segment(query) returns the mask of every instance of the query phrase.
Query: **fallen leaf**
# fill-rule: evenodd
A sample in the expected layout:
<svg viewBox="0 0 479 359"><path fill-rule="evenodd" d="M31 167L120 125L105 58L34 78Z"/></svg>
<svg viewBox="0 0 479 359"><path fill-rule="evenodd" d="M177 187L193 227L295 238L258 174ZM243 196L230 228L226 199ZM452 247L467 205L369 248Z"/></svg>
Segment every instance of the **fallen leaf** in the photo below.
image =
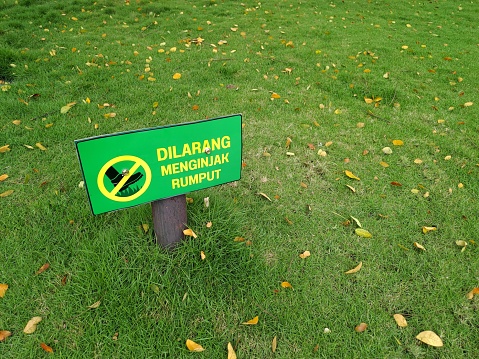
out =
<svg viewBox="0 0 479 359"><path fill-rule="evenodd" d="M421 159L417 158L414 160L415 165L416 164L422 164L423 162Z"/></svg>
<svg viewBox="0 0 479 359"><path fill-rule="evenodd" d="M465 107L469 107L473 105L473 102L467 102L462 105Z"/></svg>
<svg viewBox="0 0 479 359"><path fill-rule="evenodd" d="M475 295L479 294L479 288L477 287L473 288L467 295L467 299L472 300L474 296Z"/></svg>
<svg viewBox="0 0 479 359"><path fill-rule="evenodd" d="M311 255L310 251L307 250L305 251L299 255L300 258L304 259L310 256Z"/></svg>
<svg viewBox="0 0 479 359"><path fill-rule="evenodd" d="M206 223L206 227L209 228L213 227L212 226L212 222L210 221Z"/></svg>
<svg viewBox="0 0 479 359"><path fill-rule="evenodd" d="M149 229L149 225L144 223L144 224L141 225L142 229L143 229L144 233L147 233Z"/></svg>
<svg viewBox="0 0 479 359"><path fill-rule="evenodd" d="M7 337L11 336L12 333L10 331L4 330L0 330L0 342L5 340Z"/></svg>
<svg viewBox="0 0 479 359"><path fill-rule="evenodd" d="M151 283L150 288L155 294L159 294L160 293L160 289L158 285L154 284L152 284Z"/></svg>
<svg viewBox="0 0 479 359"><path fill-rule="evenodd" d="M368 325L365 323L361 323L355 327L355 331L358 332L364 332L366 330Z"/></svg>
<svg viewBox="0 0 479 359"><path fill-rule="evenodd" d="M197 238L197 235L196 234L192 229L188 228L184 230L183 231L184 235L194 237L192 238Z"/></svg>
<svg viewBox="0 0 479 359"><path fill-rule="evenodd" d="M344 172L347 177L357 180L360 180L360 178L355 175L350 171L349 170L345 170Z"/></svg>
<svg viewBox="0 0 479 359"><path fill-rule="evenodd" d="M421 250L426 251L425 247L418 243L419 242L414 242L413 245L417 248Z"/></svg>
<svg viewBox="0 0 479 359"><path fill-rule="evenodd" d="M345 185L354 193L356 192L355 188L349 185Z"/></svg>
<svg viewBox="0 0 479 359"><path fill-rule="evenodd" d="M35 144L40 150L44 151L48 150L39 142Z"/></svg>
<svg viewBox="0 0 479 359"><path fill-rule="evenodd" d="M278 99L282 97L278 94L274 92L271 94L271 98L274 99Z"/></svg>
<svg viewBox="0 0 479 359"><path fill-rule="evenodd" d="M43 264L38 270L37 270L35 274L37 275L40 274L46 270L50 267L50 264L48 263Z"/></svg>
<svg viewBox="0 0 479 359"><path fill-rule="evenodd" d="M362 226L358 219L352 216L350 216L356 224L357 226L361 228Z"/></svg>
<svg viewBox="0 0 479 359"><path fill-rule="evenodd" d="M438 347L442 347L443 343L441 339L438 335L431 331L423 331L416 336L416 339L420 340L422 342L431 346Z"/></svg>
<svg viewBox="0 0 479 359"><path fill-rule="evenodd" d="M176 80L180 79L182 75L180 74L182 73L176 73L173 75L173 79Z"/></svg>
<svg viewBox="0 0 479 359"><path fill-rule="evenodd" d="M286 152L286 155L289 156L293 156L296 155L292 152Z"/></svg>
<svg viewBox="0 0 479 359"><path fill-rule="evenodd" d="M402 186L402 184L398 182L394 181L393 180L390 184L394 186L398 186L398 187Z"/></svg>
<svg viewBox="0 0 479 359"><path fill-rule="evenodd" d="M0 182L1 182L5 180L9 177L7 174L2 174L4 175L0 175Z"/></svg>
<svg viewBox="0 0 479 359"><path fill-rule="evenodd" d="M422 228L422 232L425 234L431 231L433 231L437 230L437 227L433 226L423 226Z"/></svg>
<svg viewBox="0 0 479 359"><path fill-rule="evenodd" d="M389 147L384 147L382 150L383 153L388 155L392 154L392 149Z"/></svg>
<svg viewBox="0 0 479 359"><path fill-rule="evenodd" d="M385 168L389 167L389 164L383 161L382 162L381 160L380 165Z"/></svg>
<svg viewBox="0 0 479 359"><path fill-rule="evenodd" d="M8 284L0 284L0 298L3 298L4 297L6 292L8 288Z"/></svg>
<svg viewBox="0 0 479 359"><path fill-rule="evenodd" d="M98 301L87 307L90 309L95 309L99 307L101 303L101 300Z"/></svg>
<svg viewBox="0 0 479 359"><path fill-rule="evenodd" d="M2 193L0 193L0 198L6 197L10 195L15 191L13 190L8 190Z"/></svg>
<svg viewBox="0 0 479 359"><path fill-rule="evenodd" d="M362 260L356 267L352 269L345 272L345 274L352 274L358 272L362 267Z"/></svg>
<svg viewBox="0 0 479 359"><path fill-rule="evenodd" d="M259 195L271 202L272 200L265 194L261 192L257 194Z"/></svg>
<svg viewBox="0 0 479 359"><path fill-rule="evenodd" d="M403 146L404 144L405 143L401 140L393 140L392 142L394 146Z"/></svg>
<svg viewBox="0 0 479 359"><path fill-rule="evenodd" d="M241 237L235 237L234 240L236 242L244 242L245 240L245 238Z"/></svg>
<svg viewBox="0 0 479 359"><path fill-rule="evenodd" d="M285 146L288 150L289 149L292 142L291 138L289 137L287 137Z"/></svg>
<svg viewBox="0 0 479 359"><path fill-rule="evenodd" d="M40 343L41 348L45 351L51 353L53 353L53 349L51 347L46 344L42 342L43 343Z"/></svg>
<svg viewBox="0 0 479 359"><path fill-rule="evenodd" d="M31 334L34 333L37 327L37 324L41 322L42 321L42 317L36 316L38 317L34 317L28 321L28 322L23 330L23 332L27 334Z"/></svg>
<svg viewBox="0 0 479 359"><path fill-rule="evenodd" d="M237 359L237 357L233 347L230 342L228 342L227 347L228 352L228 356L227 359Z"/></svg>
<svg viewBox="0 0 479 359"><path fill-rule="evenodd" d="M201 260L205 260L206 258L206 256L203 250L202 252L201 250L200 254Z"/></svg>
<svg viewBox="0 0 479 359"><path fill-rule="evenodd" d="M0 149L0 153L4 153L9 151L12 150L8 147L10 146L8 143L7 145L1 146Z"/></svg>
<svg viewBox="0 0 479 359"><path fill-rule="evenodd" d="M274 354L277 348L277 337L275 336L272 341L271 349Z"/></svg>
<svg viewBox="0 0 479 359"><path fill-rule="evenodd" d="M283 281L281 284L282 287L285 288L289 288L293 289L292 285L288 282L287 281Z"/></svg>
<svg viewBox="0 0 479 359"><path fill-rule="evenodd" d="M372 234L368 231L364 229L360 228L356 228L355 231L356 234L361 237L367 238L371 238L372 236Z"/></svg>
<svg viewBox="0 0 479 359"><path fill-rule="evenodd" d="M259 317L257 316L252 319L246 322L241 323L244 325L256 325L258 323Z"/></svg>
<svg viewBox="0 0 479 359"><path fill-rule="evenodd" d="M61 113L64 114L68 112L75 104L76 106L76 102L72 102L66 105L61 108Z"/></svg>
<svg viewBox="0 0 479 359"><path fill-rule="evenodd" d="M405 327L407 326L407 322L404 316L400 314L394 314L393 316L396 322L399 327Z"/></svg>
<svg viewBox="0 0 479 359"><path fill-rule="evenodd" d="M202 346L189 339L186 340L186 345L189 350L193 352L201 352L205 350Z"/></svg>
<svg viewBox="0 0 479 359"><path fill-rule="evenodd" d="M464 252L468 244L466 241L462 240L458 240L455 242L457 246L462 247L461 252Z"/></svg>

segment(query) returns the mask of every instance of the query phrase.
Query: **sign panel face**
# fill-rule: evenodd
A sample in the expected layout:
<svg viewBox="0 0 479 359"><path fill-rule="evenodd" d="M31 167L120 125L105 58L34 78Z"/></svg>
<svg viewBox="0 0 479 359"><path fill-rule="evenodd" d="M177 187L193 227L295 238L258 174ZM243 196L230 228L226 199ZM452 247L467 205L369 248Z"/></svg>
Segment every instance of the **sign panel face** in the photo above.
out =
<svg viewBox="0 0 479 359"><path fill-rule="evenodd" d="M94 214L103 213L175 196L233 181L239 180L241 175L242 137L242 116L238 114L229 116L182 124L124 132L76 140L75 143L91 207Z"/></svg>

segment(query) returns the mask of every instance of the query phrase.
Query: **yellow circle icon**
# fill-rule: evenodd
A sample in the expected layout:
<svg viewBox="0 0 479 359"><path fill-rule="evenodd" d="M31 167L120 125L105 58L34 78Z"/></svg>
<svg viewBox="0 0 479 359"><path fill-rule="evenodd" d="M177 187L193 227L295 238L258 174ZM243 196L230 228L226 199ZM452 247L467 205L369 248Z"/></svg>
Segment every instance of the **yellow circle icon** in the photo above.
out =
<svg viewBox="0 0 479 359"><path fill-rule="evenodd" d="M104 165L99 172L97 179L97 184L100 191L106 198L119 202L126 202L131 201L141 196L148 188L151 182L152 177L150 168L145 161L137 157L128 155L114 157ZM104 184L104 178L106 175L108 169L114 165L124 161L130 161L134 163L131 168L123 171L122 179L118 183L114 184L114 187L112 191L107 190ZM117 196L117 194L130 178L140 167L143 167L145 174L145 181L141 189L129 196Z"/></svg>

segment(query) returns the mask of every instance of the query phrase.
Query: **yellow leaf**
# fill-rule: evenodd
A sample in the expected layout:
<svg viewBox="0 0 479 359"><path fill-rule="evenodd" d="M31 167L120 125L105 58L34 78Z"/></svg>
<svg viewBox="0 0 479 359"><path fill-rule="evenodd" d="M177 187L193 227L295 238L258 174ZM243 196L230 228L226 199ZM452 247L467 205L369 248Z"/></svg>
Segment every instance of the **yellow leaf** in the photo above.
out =
<svg viewBox="0 0 479 359"><path fill-rule="evenodd" d="M246 322L241 323L244 325L256 325L258 323L259 317L257 316L252 319Z"/></svg>
<svg viewBox="0 0 479 359"><path fill-rule="evenodd" d="M417 189L411 189L411 192L415 194L418 194L420 191Z"/></svg>
<svg viewBox="0 0 479 359"><path fill-rule="evenodd" d="M423 226L422 228L422 232L425 234L431 231L433 231L437 230L437 227L433 226Z"/></svg>
<svg viewBox="0 0 479 359"><path fill-rule="evenodd" d="M354 193L356 192L355 188L349 185L345 185Z"/></svg>
<svg viewBox="0 0 479 359"><path fill-rule="evenodd" d="M382 162L381 160L380 165L385 168L389 167L389 164L383 161Z"/></svg>
<svg viewBox="0 0 479 359"><path fill-rule="evenodd" d="M393 140L392 142L394 146L400 146L404 145L404 142L401 140Z"/></svg>
<svg viewBox="0 0 479 359"><path fill-rule="evenodd" d="M404 316L400 314L394 314L394 316L393 316L396 322L399 327L405 327L407 326L407 322Z"/></svg>
<svg viewBox="0 0 479 359"><path fill-rule="evenodd" d="M99 307L101 303L101 300L98 301L87 307L90 309L95 309Z"/></svg>
<svg viewBox="0 0 479 359"><path fill-rule="evenodd" d="M466 102L466 104L465 102L463 106L465 107L469 107L473 105L473 102Z"/></svg>
<svg viewBox="0 0 479 359"><path fill-rule="evenodd" d="M153 108L157 108L159 104L156 100L153 104Z"/></svg>
<svg viewBox="0 0 479 359"><path fill-rule="evenodd" d="M287 281L283 281L281 284L282 287L285 288L289 288L293 289L292 285L288 282Z"/></svg>
<svg viewBox="0 0 479 359"><path fill-rule="evenodd" d="M360 178L355 175L350 171L349 170L345 170L344 172L347 177L357 180L360 180Z"/></svg>
<svg viewBox="0 0 479 359"><path fill-rule="evenodd" d="M9 151L12 150L8 147L10 146L8 143L7 145L1 146L0 149L0 153L4 153Z"/></svg>
<svg viewBox="0 0 479 359"><path fill-rule="evenodd" d="M414 160L415 165L416 164L422 164L423 162L421 159L417 158Z"/></svg>
<svg viewBox="0 0 479 359"><path fill-rule="evenodd" d="M352 274L358 272L362 267L362 260L356 267L350 270L345 272L345 274Z"/></svg>
<svg viewBox="0 0 479 359"><path fill-rule="evenodd" d="M285 146L288 150L289 149L292 142L291 138L287 137Z"/></svg>
<svg viewBox="0 0 479 359"><path fill-rule="evenodd" d="M35 144L40 150L44 151L48 150L39 142Z"/></svg>
<svg viewBox="0 0 479 359"><path fill-rule="evenodd" d="M2 174L4 175L0 175L0 182L1 182L5 180L9 177L7 174Z"/></svg>
<svg viewBox="0 0 479 359"><path fill-rule="evenodd" d="M268 200L271 202L272 200L265 194L261 192L257 194Z"/></svg>
<svg viewBox="0 0 479 359"><path fill-rule="evenodd" d="M182 75L180 74L182 73L176 73L173 75L173 79L176 80L180 79Z"/></svg>
<svg viewBox="0 0 479 359"><path fill-rule="evenodd" d="M438 335L431 331L423 331L416 336L416 339L420 340L422 342L431 346L438 347L442 347L443 343L441 339Z"/></svg>
<svg viewBox="0 0 479 359"><path fill-rule="evenodd" d="M13 190L8 190L2 193L0 193L0 198L6 197L10 195L15 191Z"/></svg>
<svg viewBox="0 0 479 359"><path fill-rule="evenodd" d="M455 242L457 246L464 247L465 247L469 244L466 241L462 240L458 240Z"/></svg>
<svg viewBox="0 0 479 359"><path fill-rule="evenodd" d="M201 352L205 350L202 346L189 339L186 340L186 345L189 350L193 352Z"/></svg>
<svg viewBox="0 0 479 359"><path fill-rule="evenodd" d="M183 231L184 235L194 237L192 238L197 238L197 236L193 230L189 228L188 228L184 230Z"/></svg>
<svg viewBox="0 0 479 359"><path fill-rule="evenodd" d="M201 260L205 260L206 258L206 256L203 250L202 252L201 250L200 254Z"/></svg>
<svg viewBox="0 0 479 359"><path fill-rule="evenodd" d="M274 92L271 94L271 98L274 99L278 99L282 97L278 94Z"/></svg>
<svg viewBox="0 0 479 359"><path fill-rule="evenodd" d="M8 337L11 336L12 333L10 331L4 330L0 330L0 342L4 340Z"/></svg>
<svg viewBox="0 0 479 359"><path fill-rule="evenodd" d="M365 97L364 96L364 101L368 104L369 104L373 103L373 99Z"/></svg>
<svg viewBox="0 0 479 359"><path fill-rule="evenodd" d="M311 255L310 251L307 250L305 251L299 255L300 258L304 259L310 256Z"/></svg>
<svg viewBox="0 0 479 359"><path fill-rule="evenodd" d="M389 147L384 147L382 150L383 153L388 155L392 154L392 149Z"/></svg>
<svg viewBox="0 0 479 359"><path fill-rule="evenodd" d="M234 242L244 242L245 240L245 238L237 236L237 237L234 238Z"/></svg>
<svg viewBox="0 0 479 359"><path fill-rule="evenodd" d="M230 342L228 342L227 347L228 352L228 356L227 359L237 359L237 357L233 347Z"/></svg>
<svg viewBox="0 0 479 359"><path fill-rule="evenodd" d="M475 295L479 294L479 288L477 287L473 288L467 295L467 299L472 300L474 296Z"/></svg>
<svg viewBox="0 0 479 359"><path fill-rule="evenodd" d="M0 298L3 298L4 297L6 292L8 288L8 284L0 284Z"/></svg>
<svg viewBox="0 0 479 359"><path fill-rule="evenodd" d="M141 226L145 234L146 233L147 233L149 229L149 225L147 224L142 224Z"/></svg>
<svg viewBox="0 0 479 359"><path fill-rule="evenodd" d="M21 120L15 120L11 122L16 125L20 125L21 124Z"/></svg>
<svg viewBox="0 0 479 359"><path fill-rule="evenodd" d="M420 244L418 242L414 242L413 245L417 248L421 250L426 251L425 247L424 247Z"/></svg>
<svg viewBox="0 0 479 359"><path fill-rule="evenodd" d="M77 102L72 102L66 105L61 108L61 113L64 114L68 112L76 103Z"/></svg>
<svg viewBox="0 0 479 359"><path fill-rule="evenodd" d="M367 238L371 238L372 236L372 234L368 231L364 229L360 228L356 228L355 231L356 234L361 237Z"/></svg>
<svg viewBox="0 0 479 359"><path fill-rule="evenodd" d="M23 330L23 332L27 334L31 334L34 333L37 327L37 324L41 322L42 321L42 317L36 316L38 317L34 317L28 321L28 322Z"/></svg>
<svg viewBox="0 0 479 359"><path fill-rule="evenodd" d="M336 109L334 112L334 114L338 115L342 113L342 110L340 109Z"/></svg>
<svg viewBox="0 0 479 359"><path fill-rule="evenodd" d="M277 348L277 337L275 336L272 341L272 351L274 354Z"/></svg>

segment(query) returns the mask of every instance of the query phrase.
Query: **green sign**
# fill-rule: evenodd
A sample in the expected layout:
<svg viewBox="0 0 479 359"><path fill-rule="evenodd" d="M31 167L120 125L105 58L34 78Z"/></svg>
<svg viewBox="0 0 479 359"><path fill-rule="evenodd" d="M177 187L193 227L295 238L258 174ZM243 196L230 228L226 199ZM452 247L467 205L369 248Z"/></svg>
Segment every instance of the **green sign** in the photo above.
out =
<svg viewBox="0 0 479 359"><path fill-rule="evenodd" d="M88 196L93 213L98 214L125 208L222 184L240 179L241 173L242 139L242 116L238 114L229 116L182 124L124 132L76 140L75 143Z"/></svg>

